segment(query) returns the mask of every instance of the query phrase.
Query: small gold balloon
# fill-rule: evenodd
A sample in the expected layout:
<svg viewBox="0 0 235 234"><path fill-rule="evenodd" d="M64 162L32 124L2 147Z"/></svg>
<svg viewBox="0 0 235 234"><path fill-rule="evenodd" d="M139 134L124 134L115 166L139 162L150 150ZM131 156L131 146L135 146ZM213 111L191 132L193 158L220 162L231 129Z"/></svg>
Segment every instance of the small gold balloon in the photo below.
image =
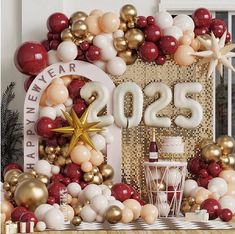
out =
<svg viewBox="0 0 235 234"><path fill-rule="evenodd" d="M30 210L31 211L35 211L36 207L47 202L48 196L48 191L45 185L40 181L35 178L31 178L33 179L27 179L18 184L15 191L14 196L15 201L18 206L24 206Z"/></svg>
<svg viewBox="0 0 235 234"><path fill-rule="evenodd" d="M94 176L93 172L92 171L90 172L84 173L83 178L85 182L91 182L93 180Z"/></svg>
<svg viewBox="0 0 235 234"><path fill-rule="evenodd" d="M51 146L47 146L45 149L45 151L47 154L51 154L55 153L55 148Z"/></svg>
<svg viewBox="0 0 235 234"><path fill-rule="evenodd" d="M66 159L65 163L68 164L72 163L72 160L70 158L66 158Z"/></svg>
<svg viewBox="0 0 235 234"><path fill-rule="evenodd" d="M118 56L122 58L125 62L127 65L131 65L132 64L137 60L138 56L137 51L135 50L127 49L127 50L119 52L118 51Z"/></svg>
<svg viewBox="0 0 235 234"><path fill-rule="evenodd" d="M92 43L94 38L94 35L88 32L86 35L85 41L89 42L87 43Z"/></svg>
<svg viewBox="0 0 235 234"><path fill-rule="evenodd" d="M93 173L95 174L99 172L99 168L97 167L93 167L92 170Z"/></svg>
<svg viewBox="0 0 235 234"><path fill-rule="evenodd" d="M68 146L68 144L64 146L63 146L61 150L62 152L62 156L67 158L69 156L68 151L69 144Z"/></svg>
<svg viewBox="0 0 235 234"><path fill-rule="evenodd" d="M64 166L66 164L66 160L63 156L59 156L55 161L55 163L54 164L58 166Z"/></svg>
<svg viewBox="0 0 235 234"><path fill-rule="evenodd" d="M73 13L71 17L70 18L70 22L71 24L79 20L83 21L87 18L87 14L86 13L81 11L76 11L78 12Z"/></svg>
<svg viewBox="0 0 235 234"><path fill-rule="evenodd" d="M128 42L128 47L131 49L136 49L140 47L140 46L144 41L144 33L140 30L136 28L132 28L134 29L129 29L125 34L125 38Z"/></svg>
<svg viewBox="0 0 235 234"><path fill-rule="evenodd" d="M122 21L120 21L120 24L119 29L123 31L124 32L126 32L128 30L126 22Z"/></svg>
<svg viewBox="0 0 235 234"><path fill-rule="evenodd" d="M193 212L201 210L200 209L200 204L195 204L191 207L190 211Z"/></svg>
<svg viewBox="0 0 235 234"><path fill-rule="evenodd" d="M221 149L223 155L227 155L232 153L234 149L235 145L235 142L233 138L229 136L225 135L224 136L220 136L217 140L217 144Z"/></svg>
<svg viewBox="0 0 235 234"><path fill-rule="evenodd" d="M56 158L56 156L53 152L53 154L49 154L47 157L48 161L52 163L53 163Z"/></svg>
<svg viewBox="0 0 235 234"><path fill-rule="evenodd" d="M31 174L35 177L37 176L37 172L35 170L31 169L27 171L27 172Z"/></svg>
<svg viewBox="0 0 235 234"><path fill-rule="evenodd" d="M152 188L152 190L156 192L157 191L165 191L166 190L166 186L164 182L162 182L159 180L160 181L156 180L153 180L151 184Z"/></svg>
<svg viewBox="0 0 235 234"><path fill-rule="evenodd" d="M213 140L211 139L203 139L199 144L199 148L201 148L201 149L210 144L213 144Z"/></svg>
<svg viewBox="0 0 235 234"><path fill-rule="evenodd" d="M81 204L79 204L73 207L75 215L78 216L79 216L83 207Z"/></svg>
<svg viewBox="0 0 235 234"><path fill-rule="evenodd" d="M45 148L44 145L40 144L39 147L39 154L40 158L42 158L46 156Z"/></svg>
<svg viewBox="0 0 235 234"><path fill-rule="evenodd" d="M104 180L108 180L113 178L114 174L114 171L111 165L107 164L101 164L99 167L100 172L102 175Z"/></svg>
<svg viewBox="0 0 235 234"><path fill-rule="evenodd" d="M96 173L93 178L92 183L95 184L99 185L102 184L103 180L102 174L100 173Z"/></svg>
<svg viewBox="0 0 235 234"><path fill-rule="evenodd" d="M235 154L234 153L227 156L229 160L229 166L234 169L235 169Z"/></svg>
<svg viewBox="0 0 235 234"><path fill-rule="evenodd" d="M30 173L26 172L23 173L18 176L18 183L20 183L25 180L27 179L31 179L36 177Z"/></svg>
<svg viewBox="0 0 235 234"><path fill-rule="evenodd" d="M10 190L13 194L15 192L16 188L16 186L11 186Z"/></svg>
<svg viewBox="0 0 235 234"><path fill-rule="evenodd" d="M83 21L81 20L77 20L79 21L76 21L73 23L71 28L72 30L73 35L75 35L77 37L81 38L85 36L87 32L88 26L87 28L87 24Z"/></svg>
<svg viewBox="0 0 235 234"><path fill-rule="evenodd" d="M80 225L82 221L81 217L77 216L73 216L75 217L72 219L72 224L75 226L79 226Z"/></svg>
<svg viewBox="0 0 235 234"><path fill-rule="evenodd" d="M108 186L109 189L111 189L113 185L113 184L112 180L106 180L102 183L107 186Z"/></svg>
<svg viewBox="0 0 235 234"><path fill-rule="evenodd" d="M50 180L46 175L40 174L36 177L37 179L37 180L41 181L43 183L47 186L50 182Z"/></svg>
<svg viewBox="0 0 235 234"><path fill-rule="evenodd" d="M10 184L11 186L15 186L18 182L18 177L16 176L12 176L10 179L9 185Z"/></svg>
<svg viewBox="0 0 235 234"><path fill-rule="evenodd" d="M120 16L123 21L126 22L132 20L137 16L137 12L136 8L132 5L130 4L126 4L128 5L124 5L121 9L120 12Z"/></svg>
<svg viewBox="0 0 235 234"><path fill-rule="evenodd" d="M55 154L60 154L62 149L60 146L56 146L55 150Z"/></svg>
<svg viewBox="0 0 235 234"><path fill-rule="evenodd" d="M82 38L75 38L74 42L78 47L83 41L84 43L84 39Z"/></svg>
<svg viewBox="0 0 235 234"><path fill-rule="evenodd" d="M70 28L68 28L64 29L61 33L61 37L62 41L67 41L65 40L69 41L73 41L74 37L72 33Z"/></svg>
<svg viewBox="0 0 235 234"><path fill-rule="evenodd" d="M188 200L189 205L192 206L196 203L196 199L193 197L189 197Z"/></svg>
<svg viewBox="0 0 235 234"><path fill-rule="evenodd" d="M115 205L111 206L107 209L107 210L105 214L105 218L109 223L114 224L118 223L121 219L122 217L122 213L121 209L117 206L113 206Z"/></svg>
<svg viewBox="0 0 235 234"><path fill-rule="evenodd" d="M229 159L227 156L221 156L220 159L221 164L223 169L229 169L230 168L229 163L230 160Z"/></svg>
<svg viewBox="0 0 235 234"><path fill-rule="evenodd" d="M3 188L5 191L9 191L10 189L10 184L8 182L4 182L3 184Z"/></svg>
<svg viewBox="0 0 235 234"><path fill-rule="evenodd" d="M135 23L132 19L132 21L130 21L127 23L127 27L130 29L135 28Z"/></svg>
<svg viewBox="0 0 235 234"><path fill-rule="evenodd" d="M117 51L123 51L127 49L127 42L125 38L123 37L117 37L119 38L115 38L113 41L114 46Z"/></svg>
<svg viewBox="0 0 235 234"><path fill-rule="evenodd" d="M6 200L11 200L13 196L13 193L10 191L6 191L4 194Z"/></svg>
<svg viewBox="0 0 235 234"><path fill-rule="evenodd" d="M190 212L191 208L191 206L187 203L189 202L182 202L181 207L180 209L184 216L186 214L184 213Z"/></svg>
<svg viewBox="0 0 235 234"><path fill-rule="evenodd" d="M202 149L202 157L206 160L213 160L218 161L220 156L221 156L221 150L219 146L215 144L210 144L206 146Z"/></svg>
<svg viewBox="0 0 235 234"><path fill-rule="evenodd" d="M4 176L4 181L8 183L10 183L11 177L16 176L16 177L22 173L22 171L18 169L14 169L7 171Z"/></svg>

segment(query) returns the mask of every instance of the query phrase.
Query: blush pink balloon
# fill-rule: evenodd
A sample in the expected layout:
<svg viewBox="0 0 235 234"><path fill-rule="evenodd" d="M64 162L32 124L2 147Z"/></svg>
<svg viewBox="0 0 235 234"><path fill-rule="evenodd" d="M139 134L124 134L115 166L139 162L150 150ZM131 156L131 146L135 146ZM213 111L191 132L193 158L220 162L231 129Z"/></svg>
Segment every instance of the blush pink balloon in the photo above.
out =
<svg viewBox="0 0 235 234"><path fill-rule="evenodd" d="M88 27L88 31L93 34L96 35L100 34L101 32L101 30L99 26L99 22L100 16L95 14L93 15L91 15L86 18L85 23L86 23Z"/></svg>
<svg viewBox="0 0 235 234"><path fill-rule="evenodd" d="M110 12L105 13L102 17L101 17L99 22L100 28L101 28L103 32L110 33L114 32L119 28L120 24L120 20L118 16L114 13Z"/></svg>
<svg viewBox="0 0 235 234"><path fill-rule="evenodd" d="M74 147L70 154L72 162L73 162L80 165L84 162L86 162L90 160L91 156L91 154L89 150L83 145L78 145Z"/></svg>
<svg viewBox="0 0 235 234"><path fill-rule="evenodd" d="M68 89L67 90L66 86L55 83L49 86L47 90L47 100L51 103L55 105L61 104L65 102L69 96Z"/></svg>
<svg viewBox="0 0 235 234"><path fill-rule="evenodd" d="M190 65L195 62L195 56L192 55L192 53L196 52L193 49L193 48L188 45L180 45L176 51L174 55L174 59L177 64L182 66L186 66Z"/></svg>

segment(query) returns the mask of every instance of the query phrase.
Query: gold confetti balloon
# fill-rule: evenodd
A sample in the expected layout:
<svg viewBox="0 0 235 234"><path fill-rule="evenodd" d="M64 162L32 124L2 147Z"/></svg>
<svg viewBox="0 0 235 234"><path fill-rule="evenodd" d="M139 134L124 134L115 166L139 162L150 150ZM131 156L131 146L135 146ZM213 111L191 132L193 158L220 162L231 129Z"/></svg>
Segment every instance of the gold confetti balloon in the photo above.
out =
<svg viewBox="0 0 235 234"><path fill-rule="evenodd" d="M88 26L87 28L87 24L84 21L80 20L76 21L72 24L72 25L71 29L74 36L75 35L77 37L81 38L85 36L87 32Z"/></svg>
<svg viewBox="0 0 235 234"><path fill-rule="evenodd" d="M221 150L219 146L215 144L210 144L206 146L202 149L202 157L206 160L213 160L218 161L221 155Z"/></svg>
<svg viewBox="0 0 235 234"><path fill-rule="evenodd" d="M131 28L133 29L129 29L125 34L125 39L129 42L127 43L129 48L132 49L138 49L140 46L144 41L144 34L141 30L136 28Z"/></svg>
<svg viewBox="0 0 235 234"><path fill-rule="evenodd" d="M125 62L127 65L131 65L131 64L135 63L136 59L137 61L138 55L136 50L127 49L127 50L119 52L118 51L118 56L122 58Z"/></svg>
<svg viewBox="0 0 235 234"><path fill-rule="evenodd" d="M107 164L101 164L99 167L100 172L104 180L108 180L113 178L114 174L114 171L111 165Z"/></svg>
<svg viewBox="0 0 235 234"><path fill-rule="evenodd" d="M121 8L120 13L121 20L123 20L125 22L133 20L137 15L137 11L135 7L133 5L129 4L128 4L126 5L125 5Z"/></svg>
<svg viewBox="0 0 235 234"><path fill-rule="evenodd" d="M229 136L225 135L224 136L220 136L217 140L217 144L221 149L223 155L228 155L232 153L233 153L234 148L235 146L235 142L233 138Z"/></svg>
<svg viewBox="0 0 235 234"><path fill-rule="evenodd" d="M76 11L78 12L73 13L71 17L70 18L70 23L72 24L77 21L79 20L84 21L86 20L84 19L86 19L88 15L84 12L80 11Z"/></svg>
<svg viewBox="0 0 235 234"><path fill-rule="evenodd" d="M121 209L117 206L113 206L115 205L111 206L107 209L107 210L105 214L105 218L109 223L114 224L118 223L121 219L122 217L122 213Z"/></svg>

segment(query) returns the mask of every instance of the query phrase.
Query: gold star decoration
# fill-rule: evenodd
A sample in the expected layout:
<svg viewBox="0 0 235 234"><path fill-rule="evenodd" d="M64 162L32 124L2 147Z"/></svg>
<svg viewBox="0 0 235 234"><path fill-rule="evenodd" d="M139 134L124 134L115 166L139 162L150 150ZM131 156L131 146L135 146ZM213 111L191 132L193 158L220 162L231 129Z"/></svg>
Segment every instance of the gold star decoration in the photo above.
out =
<svg viewBox="0 0 235 234"><path fill-rule="evenodd" d="M79 119L76 113L73 109L71 111L71 115L67 112L62 111L65 118L68 122L69 126L53 129L52 131L59 133L61 133L65 136L67 137L71 137L70 144L69 143L68 153L67 151L68 155L75 146L79 140L80 140L92 147L94 149L96 148L95 147L89 135L89 133L96 133L101 131L102 129L96 126L100 123L98 122L93 122L89 123L87 122L89 111L89 106L80 118Z"/></svg>
<svg viewBox="0 0 235 234"><path fill-rule="evenodd" d="M198 63L201 64L210 63L209 66L207 77L209 78L213 73L216 67L222 77L223 75L223 66L224 66L230 69L235 72L235 69L229 60L229 58L235 57L235 53L231 51L235 48L235 44L231 44L225 45L227 31L225 31L221 38L218 41L212 31L211 38L211 43L201 37L198 37L198 38L200 42L206 49L207 50L193 53L193 55L195 55L204 58Z"/></svg>

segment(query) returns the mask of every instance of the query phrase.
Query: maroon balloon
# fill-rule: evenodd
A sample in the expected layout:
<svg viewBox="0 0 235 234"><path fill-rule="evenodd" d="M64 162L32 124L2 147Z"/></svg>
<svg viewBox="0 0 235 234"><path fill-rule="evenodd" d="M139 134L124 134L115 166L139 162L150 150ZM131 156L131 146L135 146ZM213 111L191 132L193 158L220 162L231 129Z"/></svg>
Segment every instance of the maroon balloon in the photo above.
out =
<svg viewBox="0 0 235 234"><path fill-rule="evenodd" d="M230 32L227 32L226 39L225 43L226 42L227 43L231 42L231 36Z"/></svg>
<svg viewBox="0 0 235 234"><path fill-rule="evenodd" d="M220 38L227 29L226 22L225 24L224 20L220 19L215 18L217 19L213 19L210 26L210 30L214 33L216 37Z"/></svg>
<svg viewBox="0 0 235 234"><path fill-rule="evenodd" d="M197 181L198 185L202 187L207 188L208 186L209 181L213 178L213 177L209 175L206 177L198 177Z"/></svg>
<svg viewBox="0 0 235 234"><path fill-rule="evenodd" d="M200 169L200 158L198 157L194 157L192 158L188 161L187 168L190 173L194 175L197 175Z"/></svg>
<svg viewBox="0 0 235 234"><path fill-rule="evenodd" d="M193 19L196 26L199 27L206 26L204 27L209 27L211 23L212 17L211 13L208 9L204 8L199 8L195 10L192 15L192 19Z"/></svg>
<svg viewBox="0 0 235 234"><path fill-rule="evenodd" d="M49 41L53 40L53 33L52 32L48 32L47 34L47 38Z"/></svg>
<svg viewBox="0 0 235 234"><path fill-rule="evenodd" d="M24 212L20 218L20 222L34 222L34 226L37 224L38 220L34 213L32 212L25 212L25 214Z"/></svg>
<svg viewBox="0 0 235 234"><path fill-rule="evenodd" d="M41 43L44 47L46 50L47 51L51 50L50 49L50 41L46 39L42 41L41 42Z"/></svg>
<svg viewBox="0 0 235 234"><path fill-rule="evenodd" d="M155 20L153 16L148 16L147 19L147 24L150 25L154 25L155 24Z"/></svg>
<svg viewBox="0 0 235 234"><path fill-rule="evenodd" d="M138 200L137 201L141 204L139 205L144 206L146 203L144 200L140 199Z"/></svg>
<svg viewBox="0 0 235 234"><path fill-rule="evenodd" d="M72 107L74 111L75 111L79 118L80 118L87 108L87 106L86 102L82 99L78 100L76 102Z"/></svg>
<svg viewBox="0 0 235 234"><path fill-rule="evenodd" d="M144 42L139 48L139 54L141 59L147 61L147 62L151 62L155 61L158 56L158 47L152 42Z"/></svg>
<svg viewBox="0 0 235 234"><path fill-rule="evenodd" d="M63 127L68 126L68 122L64 119L61 117L57 117L54 121L56 125L56 128L59 128Z"/></svg>
<svg viewBox="0 0 235 234"><path fill-rule="evenodd" d="M80 179L78 178L73 178L72 177L71 182L74 182L80 184Z"/></svg>
<svg viewBox="0 0 235 234"><path fill-rule="evenodd" d="M174 54L176 51L178 47L178 43L177 39L172 36L163 36L159 41L159 47L162 52L166 55Z"/></svg>
<svg viewBox="0 0 235 234"><path fill-rule="evenodd" d="M35 124L35 130L37 134L38 135L45 138L49 138L53 137L54 133L54 132L50 130L57 128L55 127L57 127L55 121L54 121L51 119L47 117L42 117L40 118L39 118Z"/></svg>
<svg viewBox="0 0 235 234"><path fill-rule="evenodd" d="M51 205L52 205L56 203L55 200L55 198L51 196L49 198L48 196L47 203Z"/></svg>
<svg viewBox="0 0 235 234"><path fill-rule="evenodd" d="M55 182L51 184L48 187L48 189L49 197L53 197L55 198L55 202L59 204L60 202L60 192L61 190L66 188L67 187L63 184L59 182Z"/></svg>
<svg viewBox="0 0 235 234"><path fill-rule="evenodd" d="M14 60L15 65L19 71L27 75L36 75L42 71L43 69L47 67L47 61L48 57L47 56L47 52L43 45L37 42L25 42L17 49L15 53Z"/></svg>
<svg viewBox="0 0 235 234"><path fill-rule="evenodd" d="M168 202L171 202L173 198L177 200L181 199L180 198L180 192L172 186L169 186L167 190L167 196Z"/></svg>
<svg viewBox="0 0 235 234"><path fill-rule="evenodd" d="M71 179L69 177L65 177L62 179L62 183L66 186L71 183Z"/></svg>
<svg viewBox="0 0 235 234"><path fill-rule="evenodd" d="M157 60L156 58L156 62L158 65L162 65L165 64L166 60L166 56L164 55L158 55Z"/></svg>
<svg viewBox="0 0 235 234"><path fill-rule="evenodd" d="M50 41L50 42L49 46L50 44L50 49L55 50L57 50L58 47L61 42L62 41L57 40L54 40Z"/></svg>
<svg viewBox="0 0 235 234"><path fill-rule="evenodd" d="M87 41L85 41L80 44L80 49L83 51L87 51L89 49L90 45Z"/></svg>
<svg viewBox="0 0 235 234"><path fill-rule="evenodd" d="M91 45L88 50L87 50L85 54L86 58L89 62L93 62L101 59L101 53L100 48L97 47L93 45Z"/></svg>
<svg viewBox="0 0 235 234"><path fill-rule="evenodd" d="M145 28L144 32L145 36L145 40L151 42L156 42L160 39L162 35L161 30L157 25L153 24L154 25L149 25Z"/></svg>
<svg viewBox="0 0 235 234"><path fill-rule="evenodd" d="M73 179L75 178L80 179L82 175L81 167L78 165L74 163L71 163L67 164L64 170L64 174L65 176L71 178L69 179Z"/></svg>
<svg viewBox="0 0 235 234"><path fill-rule="evenodd" d="M46 142L46 146L51 146L56 147L58 144L57 137L55 134L54 136L45 140Z"/></svg>
<svg viewBox="0 0 235 234"><path fill-rule="evenodd" d="M23 171L22 167L18 164L16 163L11 163L7 164L4 168L3 173L3 175L7 174L5 173L11 170L16 169Z"/></svg>
<svg viewBox="0 0 235 234"><path fill-rule="evenodd" d="M137 201L141 199L141 198L140 194L136 192L137 193L132 194L131 197L132 199L137 200Z"/></svg>
<svg viewBox="0 0 235 234"><path fill-rule="evenodd" d="M203 209L207 210L207 211L209 215L209 219L211 220L215 219L220 215L221 207L218 201L214 199L210 198L208 199L207 199L202 203L200 208Z"/></svg>
<svg viewBox="0 0 235 234"><path fill-rule="evenodd" d="M80 97L80 92L81 88L85 85L85 81L77 79L75 79L71 81L67 88L68 88L69 94L71 98Z"/></svg>
<svg viewBox="0 0 235 234"><path fill-rule="evenodd" d="M25 213L28 212L27 208L20 206L15 208L14 209L11 214L11 219L13 222L17 222L19 221L21 216Z"/></svg>
<svg viewBox="0 0 235 234"><path fill-rule="evenodd" d="M209 32L209 28L207 27L196 27L194 30L195 35L198 36L202 35L210 33Z"/></svg>
<svg viewBox="0 0 235 234"><path fill-rule="evenodd" d="M147 20L145 16L138 16L137 20L137 24L136 22L138 28L143 28L147 26Z"/></svg>
<svg viewBox="0 0 235 234"><path fill-rule="evenodd" d="M24 83L24 88L26 92L27 92L32 82L34 81L35 77L36 76L31 76L27 78Z"/></svg>
<svg viewBox="0 0 235 234"><path fill-rule="evenodd" d="M55 13L49 16L49 18L47 20L47 27L50 32L55 33L61 33L64 29L69 27L69 21L67 17L67 16L62 13L56 12L58 13Z"/></svg>
<svg viewBox="0 0 235 234"><path fill-rule="evenodd" d="M122 202L130 198L131 198L131 193L132 191L128 185L124 183L118 183L112 186L114 187L111 188L112 196L113 196L118 200Z"/></svg>
<svg viewBox="0 0 235 234"><path fill-rule="evenodd" d="M209 175L207 170L205 169L201 169L199 172L199 177L205 178L209 176L207 175Z"/></svg>
<svg viewBox="0 0 235 234"><path fill-rule="evenodd" d="M57 138L57 142L59 146L63 146L67 144L68 143L68 139L67 138L62 136L58 136Z"/></svg>
<svg viewBox="0 0 235 234"><path fill-rule="evenodd" d="M233 217L233 213L232 212L230 209L226 208L227 209L222 209L220 215L219 216L222 221L226 222L230 221Z"/></svg>
<svg viewBox="0 0 235 234"><path fill-rule="evenodd" d="M62 182L64 178L64 176L63 175L59 173L60 174L54 174L51 178L51 180L53 183L58 182Z"/></svg>
<svg viewBox="0 0 235 234"><path fill-rule="evenodd" d="M210 174L214 177L217 177L219 175L222 170L221 166L217 163L215 162L211 162L208 167L207 169Z"/></svg>

